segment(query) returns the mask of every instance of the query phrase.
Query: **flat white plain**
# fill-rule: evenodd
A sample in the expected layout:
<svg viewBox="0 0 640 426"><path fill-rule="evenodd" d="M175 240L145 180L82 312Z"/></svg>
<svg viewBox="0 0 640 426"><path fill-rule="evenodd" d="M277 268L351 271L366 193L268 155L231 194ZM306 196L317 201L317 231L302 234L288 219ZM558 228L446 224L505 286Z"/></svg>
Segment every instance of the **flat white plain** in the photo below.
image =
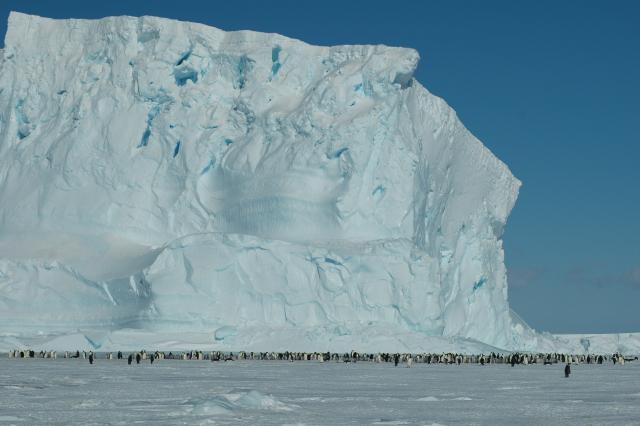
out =
<svg viewBox="0 0 640 426"><path fill-rule="evenodd" d="M0 424L197 424L421 424L425 425L482 424L501 425L524 424L637 424L640 420L640 362L622 366L606 365L574 365L570 379L563 378L563 365L544 366L470 365L455 366L414 364L413 368L395 367L391 364L244 361L222 362L165 360L128 366L125 361L99 359L93 366L86 360L4 359L0 360Z"/></svg>

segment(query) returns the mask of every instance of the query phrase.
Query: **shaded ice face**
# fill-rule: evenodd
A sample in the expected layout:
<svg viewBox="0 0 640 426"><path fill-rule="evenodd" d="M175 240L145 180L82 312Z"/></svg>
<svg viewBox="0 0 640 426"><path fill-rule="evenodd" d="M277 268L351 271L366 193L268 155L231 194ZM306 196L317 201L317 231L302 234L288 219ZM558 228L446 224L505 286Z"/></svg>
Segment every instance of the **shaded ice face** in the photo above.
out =
<svg viewBox="0 0 640 426"><path fill-rule="evenodd" d="M282 171L267 169L248 175L221 168L198 184L198 190L201 199L214 216L217 228L226 232L260 236L266 238L298 242L341 238L340 216L336 203L348 184L348 176L340 172L342 160L333 158L334 164L321 169L294 170Z"/></svg>

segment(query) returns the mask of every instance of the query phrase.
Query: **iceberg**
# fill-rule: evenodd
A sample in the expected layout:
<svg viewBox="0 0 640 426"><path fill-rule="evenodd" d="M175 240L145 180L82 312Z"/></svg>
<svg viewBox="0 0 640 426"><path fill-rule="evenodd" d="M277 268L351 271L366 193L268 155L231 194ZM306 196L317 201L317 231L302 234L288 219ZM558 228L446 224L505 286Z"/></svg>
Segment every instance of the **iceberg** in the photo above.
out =
<svg viewBox="0 0 640 426"><path fill-rule="evenodd" d="M314 46L279 35L245 31L227 32L208 26L153 17L112 17L96 20L55 20L11 12L0 65L0 326L11 339L39 335L58 336L84 334L94 347L116 342L119 336L152 336L184 336L200 332L213 347L292 345L356 347L376 342L393 348L401 335L406 349L444 346L456 341L507 349L532 349L553 343L510 315L501 235L521 184L511 171L465 128L451 108L412 77L420 59L414 49L381 46Z"/></svg>

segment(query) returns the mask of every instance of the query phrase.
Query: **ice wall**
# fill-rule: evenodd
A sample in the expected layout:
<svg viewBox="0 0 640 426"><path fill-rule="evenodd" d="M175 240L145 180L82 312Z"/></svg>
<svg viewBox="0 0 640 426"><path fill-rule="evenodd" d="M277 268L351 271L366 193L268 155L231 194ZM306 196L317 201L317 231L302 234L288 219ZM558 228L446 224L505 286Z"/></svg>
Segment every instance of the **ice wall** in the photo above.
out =
<svg viewBox="0 0 640 426"><path fill-rule="evenodd" d="M457 336L504 348L533 345L536 337L524 326L510 320L501 236L520 184L507 167L466 130L450 107L412 78L419 59L416 50L383 46L313 46L275 34L246 31L226 32L208 26L151 17L116 17L97 20L54 20L11 12L0 68L0 256L0 322L5 329L67 332L85 327L112 330L133 326L159 333L184 329L207 332L270 329L284 335L302 327L321 334L343 334L355 329L397 329L428 336Z"/></svg>

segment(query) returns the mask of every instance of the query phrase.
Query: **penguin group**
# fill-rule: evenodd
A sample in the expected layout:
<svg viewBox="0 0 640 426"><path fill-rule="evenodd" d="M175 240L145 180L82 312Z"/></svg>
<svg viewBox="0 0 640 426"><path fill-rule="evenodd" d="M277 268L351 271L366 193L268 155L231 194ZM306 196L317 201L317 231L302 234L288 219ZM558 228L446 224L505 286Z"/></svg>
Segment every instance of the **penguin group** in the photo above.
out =
<svg viewBox="0 0 640 426"><path fill-rule="evenodd" d="M57 351L42 351L36 352L32 350L13 350L8 352L8 358L42 358L57 359Z"/></svg>
<svg viewBox="0 0 640 426"><path fill-rule="evenodd" d="M130 353L126 358L122 351L118 351L115 358L119 360L127 359L128 364L139 363L148 360L152 365L155 361L166 359L200 361L205 360L213 362L247 360L270 361L306 361L352 363L361 362L388 363L410 367L414 364L439 364L450 365L473 364L483 365L492 364L504 364L513 367L517 365L531 365L535 364L550 365L561 363L568 364L602 364L610 362L619 365L639 360L637 356L631 357L616 353L610 355L602 354L526 353L519 352L504 354L499 353L481 354L437 353L361 353L354 351L344 353L320 352L295 352L291 351L279 352L231 352L213 351L207 352L196 350L187 352L167 353L160 351L149 353L142 350ZM8 358L38 358L57 359L57 351L11 350L8 354ZM73 352L64 351L64 358L78 359L88 359L91 365L98 359L97 353L77 350ZM113 360L114 356L111 351L102 355L105 360Z"/></svg>

